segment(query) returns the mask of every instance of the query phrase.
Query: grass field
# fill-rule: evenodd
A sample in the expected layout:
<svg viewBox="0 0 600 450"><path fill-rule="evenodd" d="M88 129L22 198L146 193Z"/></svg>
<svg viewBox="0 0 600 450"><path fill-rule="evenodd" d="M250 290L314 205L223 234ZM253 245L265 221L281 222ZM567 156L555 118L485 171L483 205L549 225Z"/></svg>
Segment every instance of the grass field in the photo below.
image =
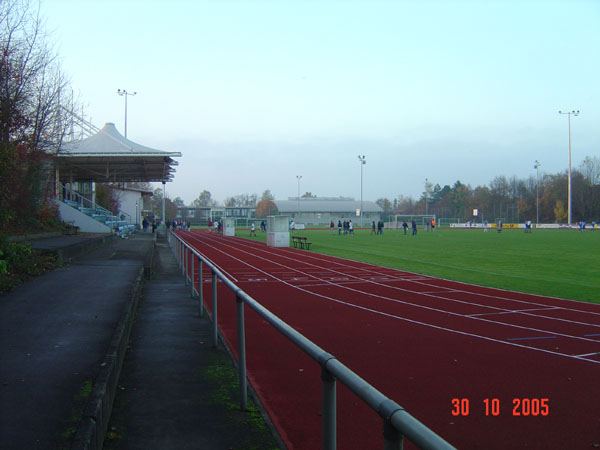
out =
<svg viewBox="0 0 600 450"><path fill-rule="evenodd" d="M600 232L580 232L563 230L539 230L527 235L521 230L506 230L501 233L469 230L438 229L434 232L427 233L420 230L416 237L406 236L401 231L386 230L383 236L372 235L368 230L357 230L354 236L339 236L327 230L313 230L297 231L296 234L308 237L312 243L311 251L317 252L438 277L511 290L600 303ZM237 236L250 238L248 230L238 229ZM266 241L265 233L257 232L257 240Z"/></svg>

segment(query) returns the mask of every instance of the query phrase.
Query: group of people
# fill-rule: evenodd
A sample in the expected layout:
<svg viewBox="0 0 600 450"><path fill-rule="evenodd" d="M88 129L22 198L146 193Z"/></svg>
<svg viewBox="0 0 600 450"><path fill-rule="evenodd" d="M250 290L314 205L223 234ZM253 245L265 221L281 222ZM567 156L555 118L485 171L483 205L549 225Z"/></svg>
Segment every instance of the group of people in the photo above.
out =
<svg viewBox="0 0 600 450"><path fill-rule="evenodd" d="M151 232L154 233L159 224L159 220L157 219L148 220L148 218L144 217L142 221L142 226L143 232L148 232L148 229L151 228Z"/></svg>
<svg viewBox="0 0 600 450"><path fill-rule="evenodd" d="M384 222L381 220L380 219L377 223L374 221L372 221L371 234L383 235L384 226Z"/></svg>
<svg viewBox="0 0 600 450"><path fill-rule="evenodd" d="M415 220L412 220L411 223L412 236L416 236L417 234L417 224ZM403 221L402 226L404 233L404 235L407 235L408 225L409 224L405 221Z"/></svg>
<svg viewBox="0 0 600 450"><path fill-rule="evenodd" d="M354 227L351 219L345 220L339 219L337 225L338 231L338 235L349 235L347 234L353 235L354 233ZM330 229L333 233L335 228L335 224L333 220L330 223Z"/></svg>

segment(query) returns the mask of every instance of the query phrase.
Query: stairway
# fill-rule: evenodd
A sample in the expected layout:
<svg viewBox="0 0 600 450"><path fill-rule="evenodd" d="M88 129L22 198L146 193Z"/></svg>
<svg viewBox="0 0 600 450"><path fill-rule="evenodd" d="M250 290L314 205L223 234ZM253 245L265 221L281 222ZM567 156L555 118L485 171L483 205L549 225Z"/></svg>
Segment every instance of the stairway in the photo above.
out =
<svg viewBox="0 0 600 450"><path fill-rule="evenodd" d="M110 211L96 204L92 204L88 207L83 206L81 201L65 199L60 200L65 204L73 208L78 210L88 216L106 226L120 236L125 237L134 232L136 228L136 225L125 219L125 214L123 213L121 217L115 215Z"/></svg>

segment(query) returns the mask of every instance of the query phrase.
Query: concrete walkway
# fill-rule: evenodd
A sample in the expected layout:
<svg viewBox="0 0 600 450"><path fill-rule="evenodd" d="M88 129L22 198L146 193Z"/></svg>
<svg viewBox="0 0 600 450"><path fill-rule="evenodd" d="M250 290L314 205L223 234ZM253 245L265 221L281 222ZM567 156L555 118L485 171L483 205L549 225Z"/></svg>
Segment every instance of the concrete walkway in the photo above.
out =
<svg viewBox="0 0 600 450"><path fill-rule="evenodd" d="M157 264L155 277L146 283L143 298L131 336L130 347L124 362L108 434L104 449L180 450L185 449L270 449L279 448L270 432L253 403L245 413L239 412L236 375L228 356L223 351L211 348L210 322L199 317L197 300L191 300L189 288L185 286L171 251L165 241L157 243Z"/></svg>
<svg viewBox="0 0 600 450"><path fill-rule="evenodd" d="M154 236L141 234L127 240L111 240L102 247L71 264L28 281L11 292L0 296L0 423L0 449L54 449L68 447L103 359L117 323L130 296L131 288L140 275L154 244ZM49 241L45 245L53 247Z"/></svg>

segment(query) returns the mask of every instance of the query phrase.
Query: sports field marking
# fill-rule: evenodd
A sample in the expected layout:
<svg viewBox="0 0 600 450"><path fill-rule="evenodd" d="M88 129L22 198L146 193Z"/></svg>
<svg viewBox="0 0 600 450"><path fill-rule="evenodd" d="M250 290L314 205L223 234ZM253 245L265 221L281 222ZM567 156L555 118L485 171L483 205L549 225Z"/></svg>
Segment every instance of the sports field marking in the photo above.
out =
<svg viewBox="0 0 600 450"><path fill-rule="evenodd" d="M280 279L281 283L295 289L323 299L347 306L353 308L369 312L386 317L452 333L477 338L488 341L525 349L541 352L547 354L599 364L600 362L592 359L553 351L506 341L450 328L415 320L347 302L328 296L314 292L292 284ZM200 244L208 246L228 257L247 265L268 276L272 276L259 268L196 237L187 235L190 239L196 241ZM216 243L239 250L235 247L224 243L216 239ZM206 239L215 242L211 237ZM257 256L247 252L243 252L253 256ZM261 259L265 260L267 258L257 257ZM327 284L334 285L332 282ZM507 324L500 323L502 326ZM540 330L531 330L535 332ZM599 342L593 340L591 342Z"/></svg>
<svg viewBox="0 0 600 450"><path fill-rule="evenodd" d="M532 336L530 337L525 337L509 338L506 340L513 341L534 340L549 339L556 339L556 336Z"/></svg>
<svg viewBox="0 0 600 450"><path fill-rule="evenodd" d="M438 295L392 286L356 276L351 275L331 269L327 267L318 266L305 261L302 261L295 257L286 256L266 249L261 245L255 245L247 244L252 241L237 238L236 240L242 245L267 254L272 255L315 267L322 273L324 269L342 275L348 275L368 283L371 283L391 289L419 295L421 294L428 297L439 299L450 302L465 304L471 306L477 306L503 312L510 312L513 310L478 303L449 298ZM455 315L472 318L499 324L510 325L503 322L492 321L488 319L480 318L473 315L465 315L412 303L390 298L391 297L379 296L380 298L424 308ZM600 325L586 322L582 322L566 319L523 312L518 314L521 314L534 317L580 325L600 328ZM576 310L560 307L556 308L587 314L587 311ZM513 300L502 297L487 295L487 297L493 298L499 300ZM548 308L548 305L531 302L532 305ZM308 275L308 273L280 264L283 267L295 270ZM358 290L354 291L374 296L378 295ZM373 269L365 269L365 271L376 273ZM473 293L474 292L457 290L457 292ZM295 256L299 254L297 251L290 253ZM317 277L322 281L327 281L322 277ZM575 337L570 335L563 335L566 337ZM526 328L536 331L541 331L536 329ZM283 251L289 255L289 251ZM511 326L520 327L517 324ZM430 285L438 288L440 286ZM345 289L353 290L350 287ZM336 261L327 261L331 263ZM302 255L309 256L304 254L302 251ZM234 247L241 251L238 247ZM274 261L268 260L272 263ZM583 339L579 337L574 338ZM336 264L343 265L341 263ZM427 285L431 284L423 283Z"/></svg>
<svg viewBox="0 0 600 450"><path fill-rule="evenodd" d="M495 290L510 293L514 292L505 289L466 283L459 281L446 279L438 277L431 277L398 269L388 268L384 269L406 274L413 275L415 278L404 277L406 281L413 281L419 284L427 285L435 287L439 287L438 285L421 282L422 281L442 280L467 286L472 286ZM288 249L280 249L284 252L295 255L302 255L307 258L352 268L367 271L373 271L373 269L361 268L354 266L316 256L307 252ZM546 305L530 301L470 291L458 289L454 289L455 292L461 292L479 296L488 297L496 299L528 304L542 306ZM596 315L600 315L600 312L587 311L566 307L559 307L563 309L570 311ZM376 268L379 267L366 262L350 260L346 258L336 257L336 259L349 261L359 264ZM580 301L555 297L545 297L559 301L582 304ZM259 246L265 246L258 242L236 237L235 239L247 243L255 243ZM530 296L544 298L544 297L537 294L529 293L520 293ZM546 316L538 316L550 319L565 320ZM584 303L587 305L596 305L592 303ZM538 317L536 314L532 316Z"/></svg>
<svg viewBox="0 0 600 450"><path fill-rule="evenodd" d="M232 274L228 272L223 268L213 262L214 265L223 273L227 275L234 281L237 282L237 278L232 275ZM198 249L194 249L205 258L209 258L207 256ZM191 276L195 277L197 273L198 269L198 268L195 264L194 271L195 273ZM210 270L211 269L207 269L203 264L203 275L204 277L204 272L209 272ZM208 282L212 282L209 278L208 280L204 279L203 280L204 283ZM218 283L220 280L217 279Z"/></svg>
<svg viewBox="0 0 600 450"><path fill-rule="evenodd" d="M508 310L500 312L484 313L470 314L467 316L474 317L472 316L493 315L498 315L515 313L519 313L529 311L547 310L551 310L562 309L559 307L548 307L546 308L536 308L520 310ZM535 316L538 317L544 317L542 316Z"/></svg>
<svg viewBox="0 0 600 450"><path fill-rule="evenodd" d="M482 321L526 330L552 334L568 338L600 343L600 340L586 338L552 331L496 321L480 317L475 317L446 310L423 305L369 292L338 284L337 283L315 275L311 275L320 281L325 282L343 289L393 302L413 306L420 308L452 315L459 317ZM249 252L225 243L222 244L258 258L268 261L272 264L277 264L285 268L293 270L306 275L310 275L302 270L287 266L281 263L277 263L271 259L265 258L260 256L254 252ZM274 252L261 249L254 249L272 256L281 256ZM420 292L399 288L399 290L405 291L414 294L420 294ZM425 294L425 296L440 298L449 300L442 297L438 297L431 294ZM365 280L374 284L381 285L381 283ZM506 311L501 308L489 307L494 309ZM295 259L285 256L280 257L293 260ZM468 302L456 301L460 303L473 304ZM588 324L592 326L600 327L600 325L596 325ZM322 270L323 268L319 266L314 266ZM342 275L343 273L331 270ZM306 265L311 263L302 262Z"/></svg>
<svg viewBox="0 0 600 450"><path fill-rule="evenodd" d="M581 357L579 358L584 357L598 355L600 355L600 352L593 352L595 353L590 353L579 355L573 355L579 357Z"/></svg>

